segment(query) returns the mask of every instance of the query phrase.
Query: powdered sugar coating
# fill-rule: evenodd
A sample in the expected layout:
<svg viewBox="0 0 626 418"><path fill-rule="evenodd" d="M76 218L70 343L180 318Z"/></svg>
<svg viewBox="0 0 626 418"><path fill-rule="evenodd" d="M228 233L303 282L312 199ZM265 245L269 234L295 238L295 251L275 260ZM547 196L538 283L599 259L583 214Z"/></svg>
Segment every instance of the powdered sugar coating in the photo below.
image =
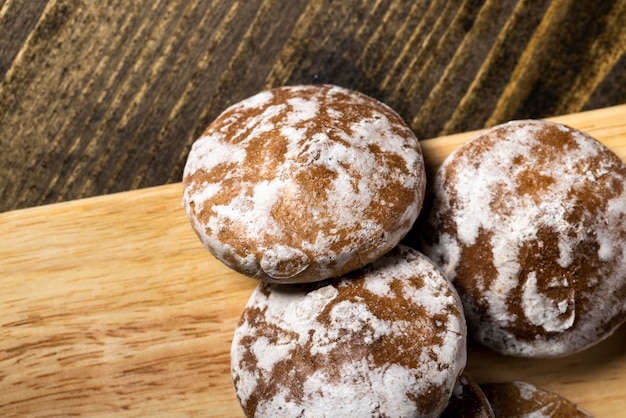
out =
<svg viewBox="0 0 626 418"><path fill-rule="evenodd" d="M626 167L618 157L596 140L581 132L560 124L528 120L511 122L485 131L455 151L441 166L434 178L434 204L427 223L424 252L440 266L458 289L464 304L470 332L475 339L496 350L508 354L533 357L561 356L581 350L609 336L626 318Z"/></svg>
<svg viewBox="0 0 626 418"><path fill-rule="evenodd" d="M230 107L212 123L192 147L183 174L183 203L192 226L205 246L220 260L239 272L265 281L288 283L315 281L344 274L368 263L393 248L411 228L421 208L425 186L424 164L419 144L413 133L397 114L387 106L365 95L335 86L319 85L315 86L289 86L263 92Z"/></svg>
<svg viewBox="0 0 626 418"><path fill-rule="evenodd" d="M260 284L247 304L233 338L231 354L231 366L236 393L247 416L298 416L302 417L363 416L381 417L404 416L438 416L445 407L456 380L466 361L466 332L461 303L456 292L438 269L425 256L407 247L400 246L367 267L340 279L299 285Z"/></svg>

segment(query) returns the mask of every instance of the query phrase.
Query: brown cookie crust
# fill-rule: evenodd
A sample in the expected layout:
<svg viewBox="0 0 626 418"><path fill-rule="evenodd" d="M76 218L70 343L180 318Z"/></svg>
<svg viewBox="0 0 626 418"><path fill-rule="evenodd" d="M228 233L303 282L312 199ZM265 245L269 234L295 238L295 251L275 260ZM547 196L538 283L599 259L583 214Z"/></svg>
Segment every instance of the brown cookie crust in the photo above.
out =
<svg viewBox="0 0 626 418"><path fill-rule="evenodd" d="M591 414L570 401L554 393L525 382L515 381L509 382L482 384L480 386L490 403L496 418L531 418L535 417L550 418L592 418Z"/></svg>
<svg viewBox="0 0 626 418"><path fill-rule="evenodd" d="M469 374L463 372L459 377L453 391L449 402L445 410L438 418L496 418L489 401L480 387Z"/></svg>

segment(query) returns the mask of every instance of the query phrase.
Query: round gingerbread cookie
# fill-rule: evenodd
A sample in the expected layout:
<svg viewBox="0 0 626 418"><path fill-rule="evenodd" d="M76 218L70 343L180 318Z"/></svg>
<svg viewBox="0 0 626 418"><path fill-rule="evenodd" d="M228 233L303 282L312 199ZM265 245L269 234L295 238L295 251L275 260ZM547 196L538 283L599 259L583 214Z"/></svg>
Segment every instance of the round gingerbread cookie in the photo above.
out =
<svg viewBox="0 0 626 418"><path fill-rule="evenodd" d="M459 377L453 391L449 402L445 410L438 418L496 418L489 401L480 387L468 373L463 372Z"/></svg>
<svg viewBox="0 0 626 418"><path fill-rule="evenodd" d="M423 252L439 265L458 290L463 300L469 331L473 338L491 348L504 354L532 357L550 357L566 355L586 348L609 336L626 318L626 166L613 152L585 133L560 124L534 120L511 122L488 129L459 148L446 159L435 175L433 183L433 205L425 225Z"/></svg>
<svg viewBox="0 0 626 418"><path fill-rule="evenodd" d="M480 386L490 403L496 418L592 418L591 414L575 404L559 395L525 382L515 381L509 382L482 384Z"/></svg>
<svg viewBox="0 0 626 418"><path fill-rule="evenodd" d="M418 140L401 118L386 105L361 93L330 85L305 85L278 88L260 93L230 107L219 116L193 145L184 168L183 181L184 190L183 205L193 228L203 243L214 256L238 272L267 282L288 283L311 282L345 274L374 260L397 245L413 224L421 208L425 186L424 162Z"/></svg>
<svg viewBox="0 0 626 418"><path fill-rule="evenodd" d="M466 331L461 302L456 292L436 266L418 251L400 245L371 264L341 278L312 283L288 285L261 283L248 301L234 335L231 352L231 366L235 392L247 417L289 416L308 417L405 417L414 416L437 417L445 408L458 376L464 368L466 360Z"/></svg>

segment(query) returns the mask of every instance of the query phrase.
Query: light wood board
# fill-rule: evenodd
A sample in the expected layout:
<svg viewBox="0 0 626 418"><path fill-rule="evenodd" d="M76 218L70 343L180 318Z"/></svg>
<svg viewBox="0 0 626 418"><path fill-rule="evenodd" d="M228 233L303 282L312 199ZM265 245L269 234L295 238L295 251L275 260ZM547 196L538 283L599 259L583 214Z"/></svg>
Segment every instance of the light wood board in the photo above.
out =
<svg viewBox="0 0 626 418"><path fill-rule="evenodd" d="M175 184L0 214L0 416L221 416L242 416L230 381L229 356L231 336L245 302L257 283L224 267L204 249L190 227L181 206L181 184ZM525 380L568 397L599 417L617 417L626 415L626 327L622 327L610 339L580 354L556 360L543 361L507 358L471 345L467 370L479 381ZM626 160L626 105L552 119L591 133ZM468 133L422 141L425 156L431 172L449 152L474 134Z"/></svg>

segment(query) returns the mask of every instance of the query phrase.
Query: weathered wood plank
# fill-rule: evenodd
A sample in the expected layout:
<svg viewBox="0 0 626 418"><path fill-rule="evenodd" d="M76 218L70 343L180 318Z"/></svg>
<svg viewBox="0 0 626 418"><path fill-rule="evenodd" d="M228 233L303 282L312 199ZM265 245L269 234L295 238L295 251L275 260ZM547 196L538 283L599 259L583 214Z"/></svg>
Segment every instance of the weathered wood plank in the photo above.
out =
<svg viewBox="0 0 626 418"><path fill-rule="evenodd" d="M199 134L226 106L266 88L295 83L332 83L359 90L388 103L401 114L421 139L462 132L521 117L539 118L626 103L626 2L616 0L602 2L506 0L420 0L412 2L397 0L301 0L286 2L274 0L228 1L202 0L92 2L87 0L6 0L0 4L0 209L2 211L179 181L188 149Z"/></svg>

